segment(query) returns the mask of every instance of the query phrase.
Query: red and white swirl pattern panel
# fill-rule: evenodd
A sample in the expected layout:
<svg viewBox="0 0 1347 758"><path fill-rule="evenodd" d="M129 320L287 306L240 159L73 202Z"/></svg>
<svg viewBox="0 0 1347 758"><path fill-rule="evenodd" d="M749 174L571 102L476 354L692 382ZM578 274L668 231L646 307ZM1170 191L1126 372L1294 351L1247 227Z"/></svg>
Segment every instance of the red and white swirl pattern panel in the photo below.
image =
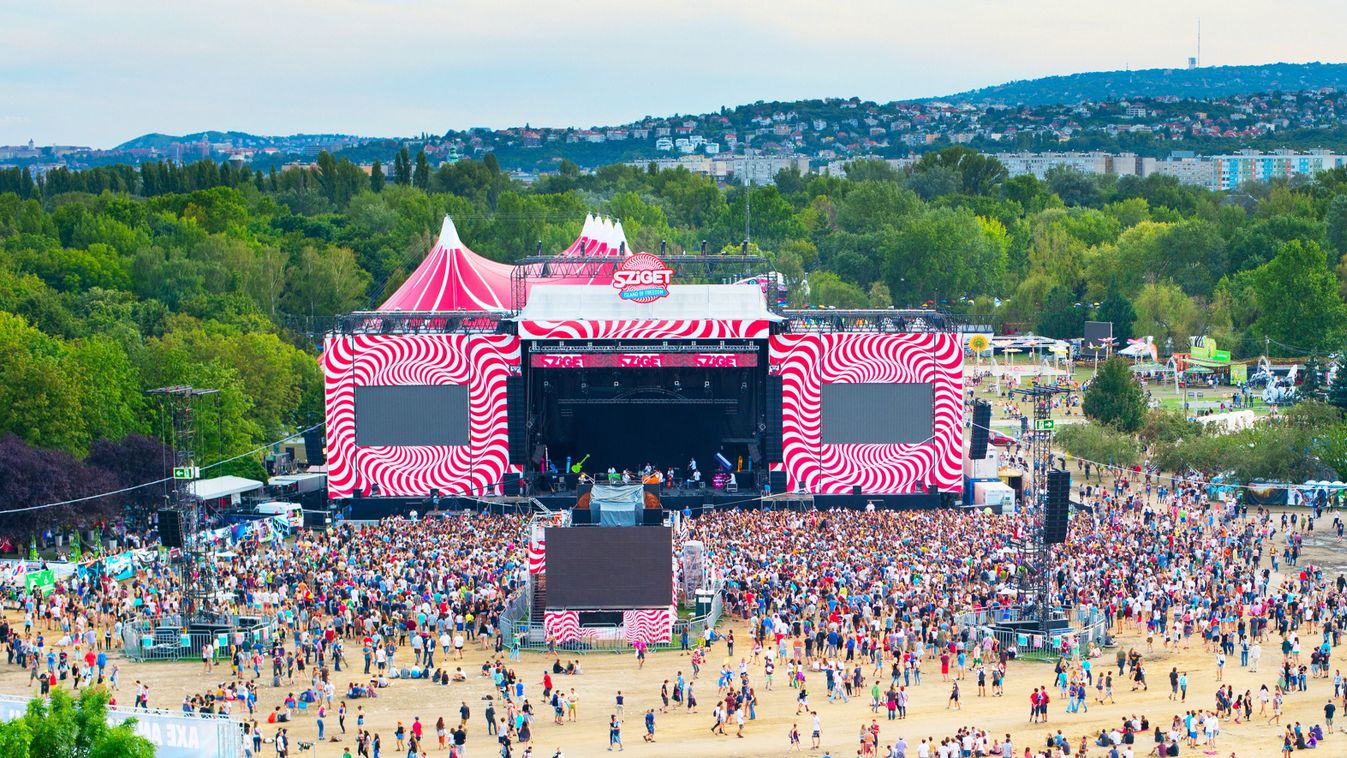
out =
<svg viewBox="0 0 1347 758"><path fill-rule="evenodd" d="M336 498L368 493L375 483L381 495L399 497L422 496L434 489L449 495L486 493L497 485L509 469L505 377L520 364L519 340L511 335L445 335L362 335L327 339L324 356L328 438L329 496ZM467 385L470 410L469 444L462 446L357 446L355 442L355 387L366 386L447 385Z"/></svg>
<svg viewBox="0 0 1347 758"><path fill-rule="evenodd" d="M546 544L545 540L535 538L530 541L527 554L528 573L532 574L544 574L546 571Z"/></svg>
<svg viewBox="0 0 1347 758"><path fill-rule="evenodd" d="M958 492L962 484L962 355L956 334L888 334L838 333L776 335L770 339L770 365L782 378L783 465L791 490L801 486L810 493L847 494L858 484L864 493L904 493L932 482L939 491ZM925 383L933 386L933 436L929 442L917 444L822 444L821 386L830 383Z"/></svg>
<svg viewBox="0 0 1347 758"><path fill-rule="evenodd" d="M765 320L652 320L617 320L597 321L575 320L553 321L519 321L519 336L524 339L764 339L770 333L770 323Z"/></svg>
<svg viewBox="0 0 1347 758"><path fill-rule="evenodd" d="M581 631L578 611L553 611L547 610L544 614L544 633L547 639L560 644L578 641L581 637Z"/></svg>
<svg viewBox="0 0 1347 758"><path fill-rule="evenodd" d="M623 615L623 626L626 640L630 643L642 642L647 645L664 644L672 641L672 633L676 612L673 606L666 608L626 610Z"/></svg>

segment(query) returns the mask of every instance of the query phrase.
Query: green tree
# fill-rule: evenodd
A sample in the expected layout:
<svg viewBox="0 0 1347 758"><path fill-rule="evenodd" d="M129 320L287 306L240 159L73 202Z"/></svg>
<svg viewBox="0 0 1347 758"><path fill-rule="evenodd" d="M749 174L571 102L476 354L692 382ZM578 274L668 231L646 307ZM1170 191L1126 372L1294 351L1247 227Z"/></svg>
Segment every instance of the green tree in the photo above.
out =
<svg viewBox="0 0 1347 758"><path fill-rule="evenodd" d="M378 193L383 190L385 183L385 177L382 164L377 159L372 162L370 176L370 187L371 191Z"/></svg>
<svg viewBox="0 0 1347 758"><path fill-rule="evenodd" d="M318 248L310 246L303 249L289 271L287 292L285 302L287 311L301 318L310 332L323 329L336 314L353 310L365 301L365 293L371 282L371 277L357 262L353 251L347 248Z"/></svg>
<svg viewBox="0 0 1347 758"><path fill-rule="evenodd" d="M1072 291L1061 286L1052 289L1045 300L1037 325L1038 334L1059 339L1071 339L1082 336L1086 317L1086 309L1081 303L1077 302Z"/></svg>
<svg viewBox="0 0 1347 758"><path fill-rule="evenodd" d="M1054 436L1054 442L1074 456L1093 462L1122 467L1129 467L1140 461L1140 446L1136 438L1129 434L1122 433L1111 427L1097 424L1070 424L1062 427Z"/></svg>
<svg viewBox="0 0 1347 758"><path fill-rule="evenodd" d="M893 305L891 296L888 287L881 281L875 281L869 289L868 296L870 307L875 308L888 308Z"/></svg>
<svg viewBox="0 0 1347 758"><path fill-rule="evenodd" d="M1321 400L1326 390L1325 371L1323 365L1317 356L1311 355L1305 362L1302 380L1298 390L1299 397L1304 400Z"/></svg>
<svg viewBox="0 0 1347 758"><path fill-rule="evenodd" d="M1157 344L1164 345L1171 340L1175 351L1186 351L1190 343L1190 337L1203 335L1200 325L1201 313L1196 303L1177 286L1169 282L1146 283L1133 301L1137 317L1133 325L1133 331L1139 336L1153 336Z"/></svg>
<svg viewBox="0 0 1347 758"><path fill-rule="evenodd" d="M1100 198L1099 186L1095 178L1074 168L1065 166L1055 166L1047 171L1045 178L1049 188L1068 206L1092 206L1097 204Z"/></svg>
<svg viewBox="0 0 1347 758"><path fill-rule="evenodd" d="M809 280L810 301L816 305L848 309L865 308L870 306L865 292L853 284L841 281L836 275L830 272L820 272Z"/></svg>
<svg viewBox="0 0 1347 758"><path fill-rule="evenodd" d="M1335 363L1333 372L1327 387L1326 396L1327 402L1336 407L1342 412L1347 412L1347 354L1340 354Z"/></svg>
<svg viewBox="0 0 1347 758"><path fill-rule="evenodd" d="M8 758L133 758L154 758L156 748L150 741L135 734L134 719L114 727L107 724L107 708L108 696L105 691L90 688L81 691L77 700L64 690L54 689L48 699L32 699L22 717L0 725L0 751Z"/></svg>
<svg viewBox="0 0 1347 758"><path fill-rule="evenodd" d="M1136 432L1143 424L1146 404L1142 389L1133 377L1126 360L1114 357L1100 366L1097 376L1091 381L1083 399L1083 410L1086 416L1093 420L1113 427L1124 432Z"/></svg>
<svg viewBox="0 0 1347 758"><path fill-rule="evenodd" d="M1273 259L1253 272L1259 316L1254 325L1256 331L1287 347L1281 349L1293 351L1305 350L1327 352L1347 342L1347 308L1338 292L1337 281L1327 262L1323 249L1317 243L1293 241L1282 245Z"/></svg>
<svg viewBox="0 0 1347 758"><path fill-rule="evenodd" d="M1113 335L1118 347L1126 347L1127 341L1132 338L1133 334L1132 328L1137 316L1131 301L1125 297L1116 285L1110 284L1105 297L1101 302L1096 312L1096 320L1113 323Z"/></svg>
<svg viewBox="0 0 1347 758"><path fill-rule="evenodd" d="M420 189L425 190L429 190L431 172L428 160L424 150L418 152L416 159L415 168L412 181L413 185Z"/></svg>
<svg viewBox="0 0 1347 758"><path fill-rule="evenodd" d="M394 165L394 180L396 184L405 186L411 184L412 180L412 165L407 147L404 144L399 150L395 158Z"/></svg>
<svg viewBox="0 0 1347 758"><path fill-rule="evenodd" d="M0 433L11 432L34 446L63 449L79 456L83 455L90 441L82 404L79 380L64 363L66 348L63 343L38 331L20 317L9 313L0 312L0 371Z"/></svg>
<svg viewBox="0 0 1347 758"><path fill-rule="evenodd" d="M988 195L994 193L1008 177L1008 170L996 158L964 146L955 146L924 154L913 168L913 174L919 174L937 167L948 169L959 177L959 186L957 191L971 195Z"/></svg>

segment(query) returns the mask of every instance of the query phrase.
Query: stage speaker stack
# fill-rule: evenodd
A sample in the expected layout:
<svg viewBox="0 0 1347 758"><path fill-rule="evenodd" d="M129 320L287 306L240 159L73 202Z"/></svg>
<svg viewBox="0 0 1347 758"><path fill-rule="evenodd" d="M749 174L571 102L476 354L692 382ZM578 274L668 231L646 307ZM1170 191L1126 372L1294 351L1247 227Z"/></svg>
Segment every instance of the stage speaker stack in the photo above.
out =
<svg viewBox="0 0 1347 758"><path fill-rule="evenodd" d="M765 453L768 463L774 463L781 462L783 457L782 426L783 396L783 384L781 376L768 376L767 381L767 396L765 420L764 443Z"/></svg>
<svg viewBox="0 0 1347 758"><path fill-rule="evenodd" d="M307 464L311 466L326 465L325 446L325 438L322 428L307 430L303 436Z"/></svg>
<svg viewBox="0 0 1347 758"><path fill-rule="evenodd" d="M787 494L788 480L787 472L783 470L779 471L774 470L769 472L769 485L771 494L776 495Z"/></svg>
<svg viewBox="0 0 1347 758"><path fill-rule="evenodd" d="M985 401L976 401L973 407L971 438L969 452L969 459L977 462L986 458L989 439L989 431L992 412L991 405Z"/></svg>
<svg viewBox="0 0 1347 758"><path fill-rule="evenodd" d="M158 513L158 519L160 539L162 545L167 548L182 548L184 544L183 524L180 511L169 509L160 509Z"/></svg>
<svg viewBox="0 0 1347 758"><path fill-rule="evenodd" d="M663 523L664 510L658 508L654 509L647 508L641 510L641 526L661 526Z"/></svg>
<svg viewBox="0 0 1347 758"><path fill-rule="evenodd" d="M528 456L527 399L526 386L522 376L507 376L506 381L508 454L511 462L518 464L526 463Z"/></svg>
<svg viewBox="0 0 1347 758"><path fill-rule="evenodd" d="M1047 476L1047 489L1044 513L1044 539L1047 544L1060 544L1066 541L1070 504L1069 500L1070 482L1070 473L1063 470L1050 470Z"/></svg>
<svg viewBox="0 0 1347 758"><path fill-rule="evenodd" d="M502 482L502 495L510 497L521 495L521 475L516 472L508 472L503 475Z"/></svg>

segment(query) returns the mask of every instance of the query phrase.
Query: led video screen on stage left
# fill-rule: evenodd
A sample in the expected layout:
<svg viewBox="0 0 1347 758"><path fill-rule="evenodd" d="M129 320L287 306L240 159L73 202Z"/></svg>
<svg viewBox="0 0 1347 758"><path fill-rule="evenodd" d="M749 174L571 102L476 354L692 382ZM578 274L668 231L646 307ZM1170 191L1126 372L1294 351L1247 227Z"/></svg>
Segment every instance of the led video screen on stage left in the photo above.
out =
<svg viewBox="0 0 1347 758"><path fill-rule="evenodd" d="M822 444L919 444L930 440L934 432L933 401L933 386L926 383L823 383L821 389Z"/></svg>
<svg viewBox="0 0 1347 758"><path fill-rule="evenodd" d="M357 446L463 446L469 443L469 410L467 385L438 385L362 386L355 387L355 441Z"/></svg>
<svg viewBox="0 0 1347 758"><path fill-rule="evenodd" d="M669 606L672 600L672 528L663 526L617 527L584 527L550 528L545 531L545 553L547 584L547 607L551 609L582 610L618 610Z"/></svg>

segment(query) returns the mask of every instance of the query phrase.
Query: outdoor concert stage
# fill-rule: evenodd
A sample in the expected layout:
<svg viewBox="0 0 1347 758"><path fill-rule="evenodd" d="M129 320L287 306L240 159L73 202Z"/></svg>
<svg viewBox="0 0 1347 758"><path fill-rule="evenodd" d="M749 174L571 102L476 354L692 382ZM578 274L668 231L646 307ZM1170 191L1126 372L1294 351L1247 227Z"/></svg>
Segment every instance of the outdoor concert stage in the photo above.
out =
<svg viewBox="0 0 1347 758"><path fill-rule="evenodd" d="M681 484L700 472L699 486L664 490L665 509L746 506L769 491L817 498L816 506L926 507L952 501L962 489L962 348L954 320L938 311L784 309L778 277L753 255L630 255L619 224L590 218L577 242L557 255L527 257L514 266L488 261L464 247L449 219L427 259L379 310L343 316L324 347L329 495L363 514L408 510L438 494L444 509L523 493L550 507L574 506L577 470L605 481L609 470L638 472L648 464Z"/></svg>

